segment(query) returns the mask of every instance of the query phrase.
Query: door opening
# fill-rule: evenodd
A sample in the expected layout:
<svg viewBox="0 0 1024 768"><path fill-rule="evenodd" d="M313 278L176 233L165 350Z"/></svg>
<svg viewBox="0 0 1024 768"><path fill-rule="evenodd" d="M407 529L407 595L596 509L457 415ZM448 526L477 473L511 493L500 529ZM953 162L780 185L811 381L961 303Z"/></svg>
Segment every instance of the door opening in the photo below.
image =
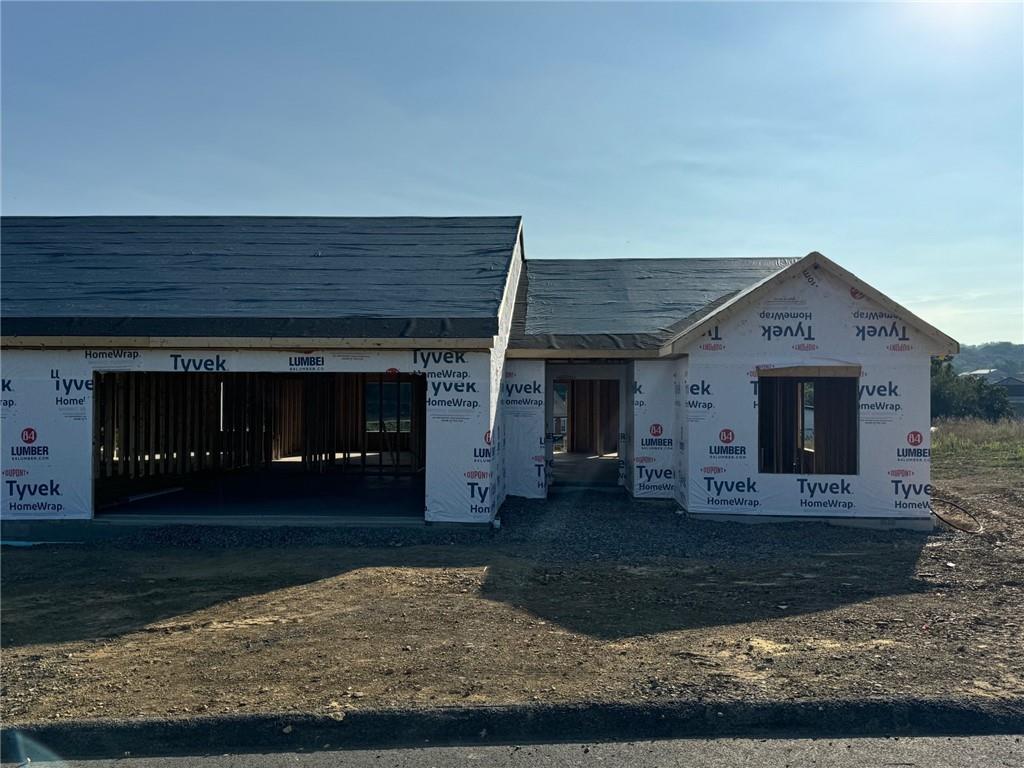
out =
<svg viewBox="0 0 1024 768"><path fill-rule="evenodd" d="M95 507L101 512L200 514L422 514L426 455L425 378L410 374L302 373L183 373L97 372L94 387L93 467Z"/></svg>
<svg viewBox="0 0 1024 768"><path fill-rule="evenodd" d="M556 484L584 486L617 486L619 481L620 381L612 379L556 379L554 383L553 424L554 445L553 460L553 479Z"/></svg>

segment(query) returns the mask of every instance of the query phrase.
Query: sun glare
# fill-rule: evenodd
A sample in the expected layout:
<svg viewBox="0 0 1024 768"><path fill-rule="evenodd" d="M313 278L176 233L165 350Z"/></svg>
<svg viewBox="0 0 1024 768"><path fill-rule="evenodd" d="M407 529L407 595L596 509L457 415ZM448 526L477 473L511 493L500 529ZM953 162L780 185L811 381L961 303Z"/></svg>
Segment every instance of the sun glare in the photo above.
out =
<svg viewBox="0 0 1024 768"><path fill-rule="evenodd" d="M970 44L980 39L999 17L999 11L1012 4L1005 2L945 2L941 0L929 0L924 2L913 2L906 5L915 22L931 28L949 42L957 44Z"/></svg>

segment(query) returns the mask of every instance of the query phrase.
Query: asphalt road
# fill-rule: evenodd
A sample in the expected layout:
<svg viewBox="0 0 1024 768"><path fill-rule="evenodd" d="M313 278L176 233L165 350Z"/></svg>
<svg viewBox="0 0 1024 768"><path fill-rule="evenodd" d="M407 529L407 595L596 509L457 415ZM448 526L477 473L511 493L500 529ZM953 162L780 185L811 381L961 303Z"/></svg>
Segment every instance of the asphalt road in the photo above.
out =
<svg viewBox="0 0 1024 768"><path fill-rule="evenodd" d="M535 768L577 766L629 766L633 768L724 768L728 766L756 766L763 768L955 768L970 766L989 768L1019 768L1024 765L1024 736L983 736L979 737L952 737L825 739L755 739L675 740L615 743L469 747L433 747L409 749L333 751L294 753L142 758L41 763L48 766L91 768L274 768L289 766L300 768L457 768L464 766L495 768ZM30 765L40 764L38 756Z"/></svg>

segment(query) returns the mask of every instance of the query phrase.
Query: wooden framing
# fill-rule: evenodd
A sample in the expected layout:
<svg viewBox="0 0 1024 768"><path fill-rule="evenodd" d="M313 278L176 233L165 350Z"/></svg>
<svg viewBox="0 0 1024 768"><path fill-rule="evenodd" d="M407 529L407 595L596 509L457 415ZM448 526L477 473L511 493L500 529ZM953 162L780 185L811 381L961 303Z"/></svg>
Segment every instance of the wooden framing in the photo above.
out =
<svg viewBox="0 0 1024 768"><path fill-rule="evenodd" d="M567 422L566 451L572 453L607 454L618 450L620 423L619 407L620 403L619 381L603 379L581 379L567 380L556 380L567 385Z"/></svg>
<svg viewBox="0 0 1024 768"><path fill-rule="evenodd" d="M93 473L97 502L101 506L130 496L182 485L192 477L227 471L268 468L276 461L295 457L305 472L335 471L397 475L421 474L425 469L426 377L409 374L313 373L170 373L114 371L94 374ZM374 412L379 415L374 432L367 432L367 397L376 398ZM385 387L393 387L396 397L385 398ZM375 460L368 463L366 454L375 452Z"/></svg>

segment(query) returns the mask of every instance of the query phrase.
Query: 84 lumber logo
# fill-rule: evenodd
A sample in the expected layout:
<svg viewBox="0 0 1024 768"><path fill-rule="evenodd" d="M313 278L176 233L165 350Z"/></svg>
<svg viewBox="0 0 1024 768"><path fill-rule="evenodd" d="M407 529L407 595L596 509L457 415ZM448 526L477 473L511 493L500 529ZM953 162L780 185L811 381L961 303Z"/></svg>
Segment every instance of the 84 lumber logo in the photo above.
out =
<svg viewBox="0 0 1024 768"><path fill-rule="evenodd" d="M672 438L662 437L665 428L659 423L652 423L649 428L650 437L645 437L641 439L640 444L641 448L671 448L673 444Z"/></svg>
<svg viewBox="0 0 1024 768"><path fill-rule="evenodd" d="M719 445L711 444L708 449L709 456L719 459L744 457L746 454L746 447L733 445L735 438L735 432L730 428L722 428L719 433Z"/></svg>
<svg viewBox="0 0 1024 768"><path fill-rule="evenodd" d="M11 460L29 460L48 457L48 446L37 444L38 434L36 430L32 427L24 427L20 434L22 445L12 445L10 451L10 456Z"/></svg>

